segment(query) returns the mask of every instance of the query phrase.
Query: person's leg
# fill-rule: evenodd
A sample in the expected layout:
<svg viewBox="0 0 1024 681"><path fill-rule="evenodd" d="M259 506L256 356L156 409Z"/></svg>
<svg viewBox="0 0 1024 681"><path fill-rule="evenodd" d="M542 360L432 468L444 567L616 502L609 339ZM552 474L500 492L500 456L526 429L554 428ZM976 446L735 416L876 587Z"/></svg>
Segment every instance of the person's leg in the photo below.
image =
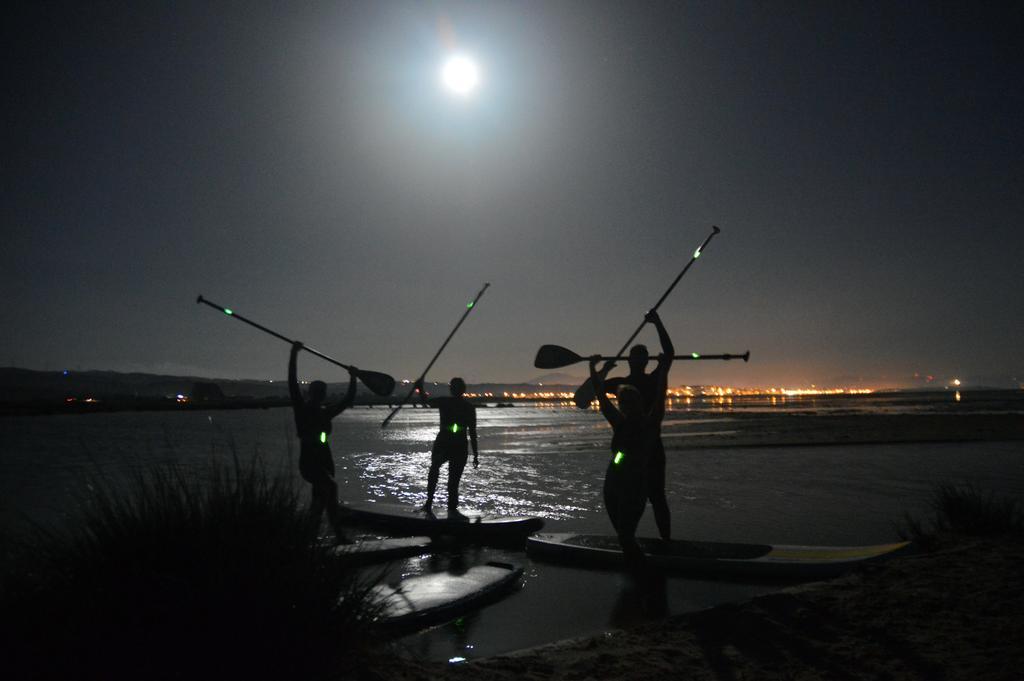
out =
<svg viewBox="0 0 1024 681"><path fill-rule="evenodd" d="M327 507L327 497L321 484L321 478L324 472L321 466L317 465L315 452L303 450L300 455L299 468L301 477L311 484L311 499L309 511L312 521L318 525L321 517Z"/></svg>
<svg viewBox="0 0 1024 681"><path fill-rule="evenodd" d="M646 496L643 491L642 482L635 484L636 489L624 490L620 497L618 508L618 521L616 525L618 537L627 561L627 566L633 568L643 564L644 555L635 537L637 527L646 506Z"/></svg>
<svg viewBox="0 0 1024 681"><path fill-rule="evenodd" d="M439 474L440 462L436 462L432 461L428 474L427 498L423 508L428 511L431 510L436 490Z"/></svg>
<svg viewBox="0 0 1024 681"><path fill-rule="evenodd" d="M428 512L431 512L438 481L440 466L445 462L446 458L443 451L435 440L431 456L431 463L428 475L427 499L422 509Z"/></svg>
<svg viewBox="0 0 1024 681"><path fill-rule="evenodd" d="M671 540L671 515L667 501L665 489L666 459L663 445L659 437L653 444L649 458L647 470L647 496L651 504L655 519L661 538L665 540Z"/></svg>
<svg viewBox="0 0 1024 681"><path fill-rule="evenodd" d="M604 480L603 493L603 497L605 508L616 534L618 534L619 516L619 503L618 492L615 482L615 471L609 466Z"/></svg>
<svg viewBox="0 0 1024 681"><path fill-rule="evenodd" d="M328 520L331 525L338 543L349 543L350 541L343 529L342 518L338 500L338 487L336 481L325 471L322 477L314 487L320 491L316 493L321 497L323 506L326 510Z"/></svg>
<svg viewBox="0 0 1024 681"><path fill-rule="evenodd" d="M453 511L457 509L459 500L459 487L461 478L467 462L467 454L464 452L460 455L453 456L449 461L448 468L448 482L447 487L448 497L447 506L449 511Z"/></svg>

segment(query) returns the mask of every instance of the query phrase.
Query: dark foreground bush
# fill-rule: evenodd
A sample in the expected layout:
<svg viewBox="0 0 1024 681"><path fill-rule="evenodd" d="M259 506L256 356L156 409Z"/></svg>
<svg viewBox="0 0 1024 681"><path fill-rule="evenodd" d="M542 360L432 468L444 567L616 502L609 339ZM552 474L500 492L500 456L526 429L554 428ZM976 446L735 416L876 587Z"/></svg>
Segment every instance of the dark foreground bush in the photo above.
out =
<svg viewBox="0 0 1024 681"><path fill-rule="evenodd" d="M371 639L374 608L367 595L370 587L330 560L317 538L318 525L300 507L298 492L288 479L271 474L257 462L248 468L214 466L207 476L194 475L174 466L151 470L116 484L110 481L93 482L82 502L77 522L63 530L40 529L9 544L2 589L0 633L6 650L4 678L203 679L313 679L344 668Z"/></svg>
<svg viewBox="0 0 1024 681"><path fill-rule="evenodd" d="M917 543L924 549L934 548L942 543L943 538L960 536L981 537L1007 537L1019 540L1024 539L1024 515L1017 500L997 497L993 494L983 492L971 485L944 484L937 488L932 496L931 505L934 515L930 522L924 522L908 516L900 528L900 535Z"/></svg>

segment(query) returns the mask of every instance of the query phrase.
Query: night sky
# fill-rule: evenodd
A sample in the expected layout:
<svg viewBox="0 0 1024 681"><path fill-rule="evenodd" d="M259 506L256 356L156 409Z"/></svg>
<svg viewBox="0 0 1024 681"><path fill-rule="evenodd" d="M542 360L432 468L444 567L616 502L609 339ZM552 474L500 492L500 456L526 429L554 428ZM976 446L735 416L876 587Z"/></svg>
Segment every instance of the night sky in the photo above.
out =
<svg viewBox="0 0 1024 681"><path fill-rule="evenodd" d="M31 3L4 11L5 77L0 367L136 370L224 377L283 378L288 347L193 301L200 294L348 362L410 379L420 372L484 281L493 283L430 376L464 375L468 381L525 381L545 373L531 366L538 345L557 342L583 354L615 352L715 225L723 229L660 310L680 352L752 352L751 363L678 363L671 382L775 386L923 384L928 374L936 381L1024 383L1024 58L1024 10L937 3L608 3L583 2ZM480 62L484 82L468 99L454 96L439 85L440 63L452 49L470 53ZM345 372L308 357L301 366L304 377L343 380ZM656 346L653 329L640 339Z"/></svg>

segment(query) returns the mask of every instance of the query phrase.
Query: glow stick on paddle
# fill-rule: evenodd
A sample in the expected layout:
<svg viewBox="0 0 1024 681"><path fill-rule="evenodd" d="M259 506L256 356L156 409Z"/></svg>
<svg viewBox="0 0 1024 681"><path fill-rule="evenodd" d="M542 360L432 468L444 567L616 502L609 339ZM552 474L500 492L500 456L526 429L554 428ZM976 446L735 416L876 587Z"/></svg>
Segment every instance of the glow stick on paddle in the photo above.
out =
<svg viewBox="0 0 1024 681"><path fill-rule="evenodd" d="M379 395L390 395L394 388L395 383L392 377L384 373L359 369L355 374L370 390ZM240 315L231 308L226 308L206 299L200 294L195 302L204 304L227 315L256 328L289 344L293 344L293 340L245 317ZM329 362L347 370L353 368L310 347L303 345L304 350Z"/></svg>
<svg viewBox="0 0 1024 681"><path fill-rule="evenodd" d="M394 408L384 420L381 425L382 428L386 427L389 423L399 411L408 401L416 391L416 384L424 380L427 374L445 348L471 311L472 311L481 297L490 285L490 283L485 283L472 301L467 304L465 310L453 329L428 364L409 392L398 406Z"/></svg>
<svg viewBox="0 0 1024 681"><path fill-rule="evenodd" d="M721 231L717 226L713 226L712 231L694 252L690 260L655 304L649 311L657 311L661 305L693 264L699 258L714 236ZM588 378L574 394L574 401L577 407L583 409L588 408L596 396L591 380ZM646 317L614 356L621 356L641 331L646 323Z"/></svg>

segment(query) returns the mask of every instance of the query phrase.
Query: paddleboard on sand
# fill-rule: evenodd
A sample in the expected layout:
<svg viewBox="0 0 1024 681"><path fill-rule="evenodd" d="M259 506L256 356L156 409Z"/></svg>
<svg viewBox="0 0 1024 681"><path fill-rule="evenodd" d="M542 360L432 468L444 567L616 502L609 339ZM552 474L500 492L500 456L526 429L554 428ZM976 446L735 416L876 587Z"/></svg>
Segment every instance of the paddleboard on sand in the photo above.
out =
<svg viewBox="0 0 1024 681"><path fill-rule="evenodd" d="M361 540L351 544L344 544L336 546L330 549L330 554L333 558L343 561L347 564L360 565L390 561L405 557L425 554L433 550L431 539L426 536L413 536L409 537L397 537L382 539L371 539Z"/></svg>
<svg viewBox="0 0 1024 681"><path fill-rule="evenodd" d="M522 567L500 562L490 562L458 572L437 572L408 577L392 586L382 584L374 587L372 594L382 604L384 609L378 621L385 626L398 628L419 628L442 622L478 608L511 592L523 573Z"/></svg>
<svg viewBox="0 0 1024 681"><path fill-rule="evenodd" d="M746 544L637 538L649 564L667 570L709 577L766 579L822 579L836 576L859 564L888 557L908 546L910 542L848 547ZM598 567L615 567L624 565L625 561L617 537L609 535L589 535L566 533L544 533L527 538L527 552L532 557Z"/></svg>
<svg viewBox="0 0 1024 681"><path fill-rule="evenodd" d="M444 509L439 508L431 515L412 507L398 504L363 502L343 505L351 521L378 527L389 532L405 534L419 534L431 536L447 535L470 541L498 541L521 540L527 535L542 529L544 522L542 518L523 516L498 516L482 514L471 511L462 511L460 515L451 518Z"/></svg>

